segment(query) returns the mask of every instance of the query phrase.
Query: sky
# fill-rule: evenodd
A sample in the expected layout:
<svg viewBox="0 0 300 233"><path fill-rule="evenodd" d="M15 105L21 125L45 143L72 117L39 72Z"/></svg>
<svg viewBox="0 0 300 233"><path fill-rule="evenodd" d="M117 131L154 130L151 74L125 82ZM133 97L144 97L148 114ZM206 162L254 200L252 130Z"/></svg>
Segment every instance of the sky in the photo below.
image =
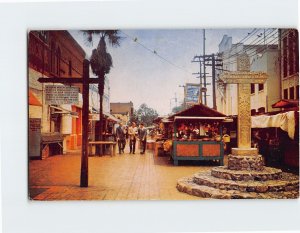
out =
<svg viewBox="0 0 300 233"><path fill-rule="evenodd" d="M107 42L107 50L111 54L113 61L113 66L107 77L110 83L110 102L127 102L132 101L136 110L143 103L156 110L161 115L166 115L170 113L172 108L176 106L175 94L177 98L177 106L183 102L184 90L180 85L184 85L188 82L193 83L199 83L199 81L193 73L199 72L199 63L192 63L194 55L203 55L203 29L181 29L175 30L171 29L167 30L162 29L156 30L148 29L146 30L120 30L120 35L123 37L119 47L111 47ZM206 42L205 47L205 54L218 53L218 46L224 35L232 36L233 44L241 41L253 29L224 29L220 30L214 29L205 29ZM94 42L92 46L87 46L84 39L82 32L74 30L70 33L86 52L88 59L93 49L97 47L99 40L97 36L93 37ZM207 101L209 107L212 107L212 100L210 95ZM211 91L211 85L208 88L208 95Z"/></svg>

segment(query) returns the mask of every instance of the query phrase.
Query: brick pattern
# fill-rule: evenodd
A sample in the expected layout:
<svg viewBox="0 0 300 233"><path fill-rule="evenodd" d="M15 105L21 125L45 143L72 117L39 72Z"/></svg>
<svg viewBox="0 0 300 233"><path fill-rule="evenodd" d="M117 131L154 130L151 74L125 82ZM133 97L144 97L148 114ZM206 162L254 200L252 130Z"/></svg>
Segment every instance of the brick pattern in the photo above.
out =
<svg viewBox="0 0 300 233"><path fill-rule="evenodd" d="M33 200L198 200L199 197L192 196L179 192L176 188L177 181L180 177L189 175L201 171L207 171L211 168L208 166L174 166L168 157L158 157L153 155L151 151L147 151L145 155L140 155L138 148L135 154L128 154L129 150L127 145L125 149L125 154L113 156L89 157L89 188L79 188L80 157L80 153L52 156L44 160L33 160L29 162L29 189Z"/></svg>

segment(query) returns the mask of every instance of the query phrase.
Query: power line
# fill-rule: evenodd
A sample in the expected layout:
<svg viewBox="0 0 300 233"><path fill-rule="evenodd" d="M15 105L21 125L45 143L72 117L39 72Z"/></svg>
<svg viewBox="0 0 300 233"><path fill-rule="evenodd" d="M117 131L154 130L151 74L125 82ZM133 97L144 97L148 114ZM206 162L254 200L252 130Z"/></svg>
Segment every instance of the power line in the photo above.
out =
<svg viewBox="0 0 300 233"><path fill-rule="evenodd" d="M273 31L277 29L273 29L272 31L267 34L265 38L262 38L259 40L254 44L249 44L245 45L245 48L238 52L232 55L227 58L224 59L224 61L228 60L231 58L235 58L239 56L242 52L248 52L252 50L252 49L256 49L248 54L249 57L255 56L257 54L257 50L263 48L260 52L264 51L271 42L278 39L278 35L276 30L275 32ZM223 63L227 65L233 64L237 62L235 59L234 61ZM268 44L261 44L262 41L268 41ZM261 48L254 48L257 46L261 46ZM277 36L276 37L273 36L277 34ZM269 40L273 37L274 37L272 40ZM253 46L248 46L251 45Z"/></svg>
<svg viewBox="0 0 300 233"><path fill-rule="evenodd" d="M171 65L181 70L190 74L192 73L182 67L179 66L170 61L159 54L158 54L156 50L152 49L149 48L140 42L139 42L137 37L133 37L121 30L121 32L127 36L131 39L132 39L132 41L138 44L145 49L158 57Z"/></svg>
<svg viewBox="0 0 300 233"><path fill-rule="evenodd" d="M267 36L275 30L277 29L267 29L267 31L271 30L272 31L268 32L268 34L261 38L260 37L262 36L257 36L252 42L244 46L246 46L249 48L246 48L239 52L237 52L231 55L227 58L226 59L226 60L232 58L236 57L242 52L246 52L252 49L253 46L254 47L260 43L258 42L265 40L265 36ZM252 47L251 46L252 44Z"/></svg>
<svg viewBox="0 0 300 233"><path fill-rule="evenodd" d="M251 32L246 35L246 37L245 37L241 40L237 43L243 43L248 40L251 36L253 34L257 31L259 31L259 29L254 28Z"/></svg>

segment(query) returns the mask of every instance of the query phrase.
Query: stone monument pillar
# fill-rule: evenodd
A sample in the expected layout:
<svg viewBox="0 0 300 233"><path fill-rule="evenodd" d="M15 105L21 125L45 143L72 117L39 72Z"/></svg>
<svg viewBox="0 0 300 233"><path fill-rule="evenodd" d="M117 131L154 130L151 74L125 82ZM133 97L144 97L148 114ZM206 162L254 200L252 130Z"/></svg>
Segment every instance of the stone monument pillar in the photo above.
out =
<svg viewBox="0 0 300 233"><path fill-rule="evenodd" d="M245 53L238 56L237 63L237 71L233 72L225 72L221 75L220 79L229 84L238 84L238 95L237 99L238 103L238 148L232 148L232 153L228 159L228 168L234 170L263 170L263 163L262 156L258 154L257 148L251 148L251 108L250 104L251 88L251 84L263 84L267 78L267 74L260 72L250 72L250 60L247 54Z"/></svg>
<svg viewBox="0 0 300 233"><path fill-rule="evenodd" d="M198 172L192 176L179 179L176 186L179 191L193 195L208 198L227 199L248 198L246 199L259 198L267 199L280 198L299 198L299 176L288 173L284 173L279 169L264 166L262 156L258 154L257 148L251 148L251 112L250 107L251 83L256 83L261 84L265 82L267 78L267 74L260 72L250 72L250 63L249 58L246 54L242 54L238 59L237 66L238 68L236 72L224 72L220 77L225 83L238 85L238 148L232 148L232 152L228 157L228 166L213 167L209 172Z"/></svg>

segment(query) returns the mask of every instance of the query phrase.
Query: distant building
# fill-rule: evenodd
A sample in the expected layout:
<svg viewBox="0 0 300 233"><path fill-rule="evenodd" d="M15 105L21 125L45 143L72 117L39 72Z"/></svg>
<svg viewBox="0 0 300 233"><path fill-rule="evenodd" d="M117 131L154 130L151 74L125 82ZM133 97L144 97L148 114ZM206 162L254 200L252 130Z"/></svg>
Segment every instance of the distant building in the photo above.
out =
<svg viewBox="0 0 300 233"><path fill-rule="evenodd" d="M255 55L250 66L250 71L258 71L265 72L268 76L268 78L264 84L251 84L251 113L252 115L264 113L268 112L279 111L271 106L276 102L280 100L280 69L279 50L276 48L267 48L261 53Z"/></svg>
<svg viewBox="0 0 300 233"><path fill-rule="evenodd" d="M119 103L121 102L115 103L110 103L110 110L111 114L112 114L116 117L120 119L124 124L128 124L132 115L133 115L134 109L133 104L130 100L130 102L124 103Z"/></svg>
<svg viewBox="0 0 300 233"><path fill-rule="evenodd" d="M50 155L73 149L78 149L81 145L82 134L81 130L82 84L76 84L72 85L80 88L79 99L79 103L75 105L51 105L45 103L45 86L50 84L43 84L38 82L38 78L43 77L82 77L83 67L83 61L85 57L85 53L78 43L75 41L68 31L61 30L59 31L30 31L28 41L28 60L29 112L29 157L46 157Z"/></svg>
<svg viewBox="0 0 300 233"><path fill-rule="evenodd" d="M223 69L226 71L237 71L237 61L238 55L245 53L250 57L250 71L261 71L266 72L269 76L268 81L264 84L259 84L251 85L251 105L252 113L255 114L259 112L273 111L271 105L275 102L280 99L280 84L279 69L280 67L278 45L245 45L242 43L232 44L232 38L225 35L219 45L219 56L223 61ZM225 84L218 80L217 85L216 96L217 110L227 115L237 115L238 106L237 105L237 84ZM218 71L216 75L220 75L223 71Z"/></svg>
<svg viewBox="0 0 300 233"><path fill-rule="evenodd" d="M282 99L299 99L299 54L298 31L295 29L280 29L279 32L280 57L281 59L281 89Z"/></svg>

